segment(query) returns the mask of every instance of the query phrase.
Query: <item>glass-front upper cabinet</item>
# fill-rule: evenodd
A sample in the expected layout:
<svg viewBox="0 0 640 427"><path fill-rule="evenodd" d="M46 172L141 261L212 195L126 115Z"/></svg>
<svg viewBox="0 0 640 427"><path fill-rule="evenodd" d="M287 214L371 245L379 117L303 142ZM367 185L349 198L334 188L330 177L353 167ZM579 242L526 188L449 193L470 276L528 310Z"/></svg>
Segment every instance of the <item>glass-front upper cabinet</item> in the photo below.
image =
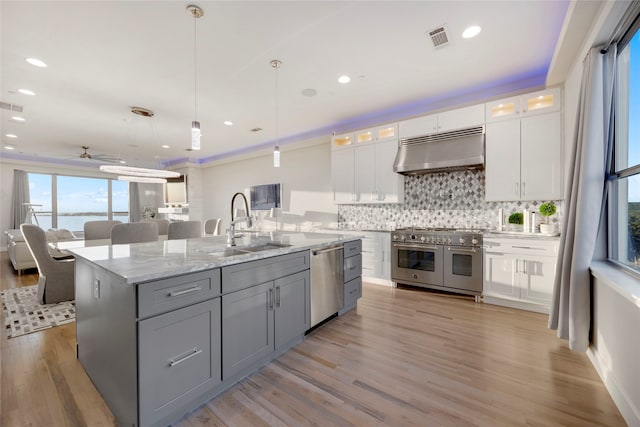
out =
<svg viewBox="0 0 640 427"><path fill-rule="evenodd" d="M389 124L356 132L355 136L355 140L356 144L359 144L373 142L379 142L388 140L397 139L398 135L398 127L397 123L392 123L394 124Z"/></svg>
<svg viewBox="0 0 640 427"><path fill-rule="evenodd" d="M487 123L505 119L521 117L549 112L560 111L561 107L561 90L557 87L518 96L506 98L486 103L486 121Z"/></svg>
<svg viewBox="0 0 640 427"><path fill-rule="evenodd" d="M353 147L354 139L354 133L347 133L345 134L336 135L332 137L332 150L344 148Z"/></svg>

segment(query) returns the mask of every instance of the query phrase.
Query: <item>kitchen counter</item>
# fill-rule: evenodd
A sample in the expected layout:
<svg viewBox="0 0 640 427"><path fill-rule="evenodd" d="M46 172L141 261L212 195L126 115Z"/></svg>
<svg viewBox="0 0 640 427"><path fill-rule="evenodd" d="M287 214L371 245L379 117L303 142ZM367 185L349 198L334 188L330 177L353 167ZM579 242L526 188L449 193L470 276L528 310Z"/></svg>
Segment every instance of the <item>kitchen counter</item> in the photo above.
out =
<svg viewBox="0 0 640 427"><path fill-rule="evenodd" d="M549 234L520 232L512 231L506 231L488 230L483 233L484 238L496 238L519 239L527 239L550 240L559 240L560 233Z"/></svg>
<svg viewBox="0 0 640 427"><path fill-rule="evenodd" d="M58 249L67 251L79 258L84 259L131 284L172 276L206 270L295 252L307 249L316 249L347 241L359 240L358 236L326 233L284 232L258 233L250 232L236 239L235 249L251 248L272 242L286 246L260 251L230 255L226 243L226 236L214 236L192 239L169 240L145 243L80 247L78 242L67 246L61 245Z"/></svg>

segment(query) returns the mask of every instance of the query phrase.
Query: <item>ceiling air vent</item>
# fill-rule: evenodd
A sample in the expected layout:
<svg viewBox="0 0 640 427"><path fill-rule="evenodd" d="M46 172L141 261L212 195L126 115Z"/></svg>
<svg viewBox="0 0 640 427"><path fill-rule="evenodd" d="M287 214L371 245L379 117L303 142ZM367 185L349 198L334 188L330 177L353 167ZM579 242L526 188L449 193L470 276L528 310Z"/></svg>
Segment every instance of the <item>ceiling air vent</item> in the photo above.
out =
<svg viewBox="0 0 640 427"><path fill-rule="evenodd" d="M434 47L438 48L444 46L448 44L448 37L445 30L444 26L442 26L427 32L433 43Z"/></svg>
<svg viewBox="0 0 640 427"><path fill-rule="evenodd" d="M4 102L0 102L0 108L3 109L11 111L19 112L23 112L23 107L18 105L8 103Z"/></svg>

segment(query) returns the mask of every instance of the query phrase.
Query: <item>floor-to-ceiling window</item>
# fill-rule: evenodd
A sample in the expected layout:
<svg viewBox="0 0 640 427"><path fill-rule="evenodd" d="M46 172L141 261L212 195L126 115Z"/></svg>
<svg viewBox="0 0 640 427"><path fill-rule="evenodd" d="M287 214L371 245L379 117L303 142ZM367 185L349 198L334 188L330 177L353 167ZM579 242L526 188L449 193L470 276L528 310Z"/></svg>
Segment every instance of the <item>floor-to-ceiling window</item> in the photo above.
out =
<svg viewBox="0 0 640 427"><path fill-rule="evenodd" d="M115 219L128 223L129 215L129 189L128 182L102 178L94 178L74 176L29 173L29 183L31 203L42 206L35 206L35 221L43 228L63 228L75 231L82 231L86 221L97 220Z"/></svg>
<svg viewBox="0 0 640 427"><path fill-rule="evenodd" d="M609 258L640 272L640 23L636 22L621 44L618 57L616 84L614 163L611 184L610 237Z"/></svg>

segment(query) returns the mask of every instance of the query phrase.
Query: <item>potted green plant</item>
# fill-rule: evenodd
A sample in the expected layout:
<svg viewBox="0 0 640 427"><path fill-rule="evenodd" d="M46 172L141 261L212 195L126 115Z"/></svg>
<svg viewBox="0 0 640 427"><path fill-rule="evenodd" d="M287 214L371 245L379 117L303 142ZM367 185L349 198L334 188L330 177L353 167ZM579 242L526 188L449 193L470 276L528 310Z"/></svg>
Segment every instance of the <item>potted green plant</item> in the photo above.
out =
<svg viewBox="0 0 640 427"><path fill-rule="evenodd" d="M541 233L546 234L552 234L555 230L555 224L549 224L549 217L555 214L557 210L556 205L552 202L547 202L540 205L539 211L541 215L545 218L545 222L540 224L540 229Z"/></svg>
<svg viewBox="0 0 640 427"><path fill-rule="evenodd" d="M509 230L514 231L523 231L523 213L519 212L515 212L515 213L510 214L508 218Z"/></svg>

